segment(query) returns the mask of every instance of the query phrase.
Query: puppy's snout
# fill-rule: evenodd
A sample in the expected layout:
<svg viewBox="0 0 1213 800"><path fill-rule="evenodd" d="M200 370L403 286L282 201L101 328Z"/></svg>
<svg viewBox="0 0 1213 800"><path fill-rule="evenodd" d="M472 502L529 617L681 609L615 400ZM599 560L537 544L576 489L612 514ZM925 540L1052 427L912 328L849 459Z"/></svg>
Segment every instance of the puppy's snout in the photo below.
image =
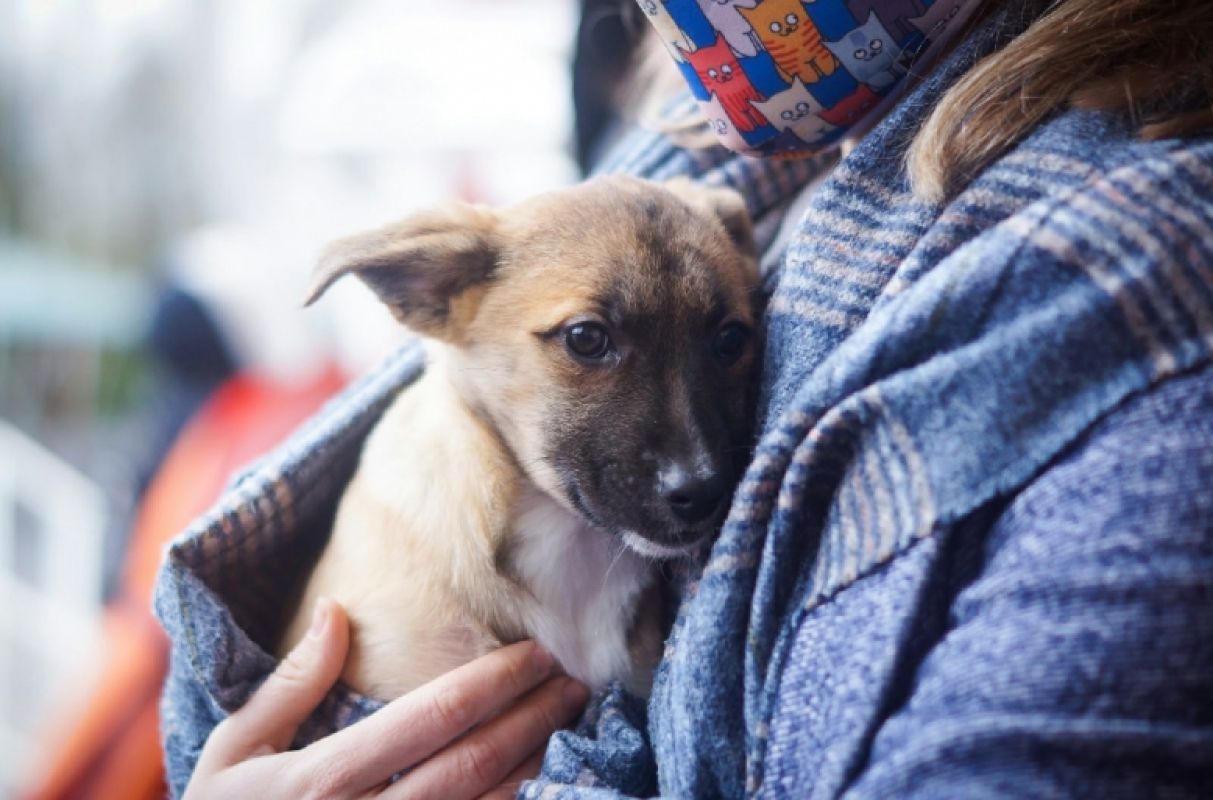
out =
<svg viewBox="0 0 1213 800"><path fill-rule="evenodd" d="M691 524L703 521L717 511L728 489L728 481L720 471L695 472L680 464L671 464L661 470L658 477L660 495L667 503L674 516L685 523Z"/></svg>

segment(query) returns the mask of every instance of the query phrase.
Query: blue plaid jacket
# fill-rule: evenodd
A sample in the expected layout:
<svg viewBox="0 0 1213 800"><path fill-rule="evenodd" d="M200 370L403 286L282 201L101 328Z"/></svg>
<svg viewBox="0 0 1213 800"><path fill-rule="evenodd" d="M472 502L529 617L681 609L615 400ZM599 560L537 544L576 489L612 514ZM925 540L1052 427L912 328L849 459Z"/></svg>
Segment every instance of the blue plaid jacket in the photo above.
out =
<svg viewBox="0 0 1213 800"><path fill-rule="evenodd" d="M615 690L597 698L577 729L552 738L541 778L522 789L532 797L698 796L897 797L1207 797L1213 784L1213 227L1213 140L1137 142L1125 120L1074 111L1047 121L942 206L912 198L901 165L906 141L938 96L974 60L1024 24L1009 13L975 31L822 181L771 259L760 441L723 530L704 562L683 567L681 604L648 706ZM421 367L417 351L408 348L345 394L234 484L226 498L170 546L157 589L157 612L173 639L172 665L163 700L163 723L171 788L180 794L210 729L245 698L275 664L268 654L292 587L317 551L368 427ZM687 152L656 135L636 133L603 168L658 178L687 175L742 191L761 231L773 231L789 204L827 163L752 161L717 150ZM375 704L338 686L299 735L304 743L374 711Z"/></svg>

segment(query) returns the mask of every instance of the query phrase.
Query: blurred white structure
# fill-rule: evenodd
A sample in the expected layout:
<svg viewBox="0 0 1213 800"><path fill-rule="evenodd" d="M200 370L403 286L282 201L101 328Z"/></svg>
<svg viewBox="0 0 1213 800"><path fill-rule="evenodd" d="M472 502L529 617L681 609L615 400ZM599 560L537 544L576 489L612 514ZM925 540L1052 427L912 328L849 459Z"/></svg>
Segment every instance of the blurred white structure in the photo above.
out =
<svg viewBox="0 0 1213 800"><path fill-rule="evenodd" d="M29 759L35 735L44 732L46 712L67 700L64 691L82 691L81 674L100 644L99 617L103 536L108 510L105 498L88 479L0 420L0 607L5 611L0 616L0 794L7 796Z"/></svg>
<svg viewBox="0 0 1213 800"><path fill-rule="evenodd" d="M208 302L243 367L287 382L305 381L334 357L351 372L362 372L400 339L400 329L356 281L344 281L314 309L299 309L312 264L325 241L451 198L503 204L574 180L569 59L577 4L564 0L0 0L0 239L12 236L74 263L105 264L106 280L63 283L0 240L0 326L0 380L21 382L34 362L50 373L79 372L52 344L68 340L94 365L106 341L131 342L159 266ZM61 680L72 665L88 673L107 504L85 480L2 422L44 416L64 440L77 434L60 407L30 415L0 403L0 796L29 743L24 737L53 687L79 684ZM99 478L112 471L92 448L54 445L61 452L86 451L79 464ZM40 354L5 370L5 348L15 344ZM75 420L85 439L103 427L93 419ZM82 395L101 377L84 375Z"/></svg>
<svg viewBox="0 0 1213 800"><path fill-rule="evenodd" d="M252 366L286 380L300 379L333 351L355 371L364 369L395 341L396 328L364 292L342 285L320 306L303 314L298 307L315 254L327 240L453 197L502 204L573 180L577 173L568 152L572 126L569 62L576 4L568 0L445 0L441 3L400 0L0 0L0 147L16 155L23 234L113 263L144 264L167 254L181 280L217 305L239 354Z"/></svg>

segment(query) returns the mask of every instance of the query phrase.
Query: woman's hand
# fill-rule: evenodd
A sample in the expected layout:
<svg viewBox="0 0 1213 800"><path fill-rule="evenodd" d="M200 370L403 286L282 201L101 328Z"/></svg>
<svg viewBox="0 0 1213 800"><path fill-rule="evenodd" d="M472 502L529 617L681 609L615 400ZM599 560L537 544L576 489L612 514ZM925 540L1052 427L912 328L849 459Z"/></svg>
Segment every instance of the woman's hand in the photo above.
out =
<svg viewBox="0 0 1213 800"><path fill-rule="evenodd" d="M587 701L587 689L568 677L555 676L552 656L531 641L515 644L486 655L400 698L368 718L297 751L286 751L300 726L340 676L348 648L348 621L341 607L322 599L317 605L310 630L246 704L215 728L205 745L185 793L186 800L238 797L262 799L311 797L324 798L401 797L471 798L485 795L511 798L522 781L537 774L548 736L574 719ZM392 775L410 769L399 781L388 783Z"/></svg>

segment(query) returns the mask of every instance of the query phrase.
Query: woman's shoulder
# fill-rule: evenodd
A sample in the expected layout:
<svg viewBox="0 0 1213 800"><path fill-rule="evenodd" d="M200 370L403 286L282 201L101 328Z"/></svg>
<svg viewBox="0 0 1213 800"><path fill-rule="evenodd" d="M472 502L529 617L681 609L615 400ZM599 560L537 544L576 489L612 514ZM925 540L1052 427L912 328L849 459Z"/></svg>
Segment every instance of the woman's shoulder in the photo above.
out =
<svg viewBox="0 0 1213 800"><path fill-rule="evenodd" d="M1103 113L1072 111L1048 122L987 168L951 200L927 213L930 220L889 286L898 290L950 260L964 262L964 270L1011 271L1040 284L1090 282L1117 299L1133 329L1168 340L1187 340L1192 324L1201 329L1210 344L1213 338L1213 224L1213 136L1145 141L1123 121Z"/></svg>
<svg viewBox="0 0 1213 800"><path fill-rule="evenodd" d="M1019 205L1019 221L1080 237L1084 231L1114 227L1118 239L1147 239L1179 241L1194 232L1207 232L1213 225L1213 135L1145 141L1127 121L1107 113L1073 110L1043 125L990 166L950 207L995 205L1029 199L1037 202Z"/></svg>
<svg viewBox="0 0 1213 800"><path fill-rule="evenodd" d="M1165 380L1118 405L1014 497L983 536L954 538L959 590L946 604L946 622L920 661L912 661L911 694L881 724L851 793L866 797L979 796L995 787L1032 786L1033 794L1114 797L1154 796L1166 784L1176 797L1203 796L1197 788L1209 785L1213 623L1207 612L1213 576L1213 367Z"/></svg>
<svg viewBox="0 0 1213 800"><path fill-rule="evenodd" d="M1200 544L1201 549L1213 548L1213 366L1173 376L1128 399L1099 419L1084 435L1015 496L994 529L994 539L1032 531L1021 543L1030 550L1042 547L1051 551L1064 540L1067 549L1086 544L1103 547L1109 535L1124 544L1131 541L1151 549L1156 545ZM1065 536L1065 532L1083 530L1082 537Z"/></svg>

